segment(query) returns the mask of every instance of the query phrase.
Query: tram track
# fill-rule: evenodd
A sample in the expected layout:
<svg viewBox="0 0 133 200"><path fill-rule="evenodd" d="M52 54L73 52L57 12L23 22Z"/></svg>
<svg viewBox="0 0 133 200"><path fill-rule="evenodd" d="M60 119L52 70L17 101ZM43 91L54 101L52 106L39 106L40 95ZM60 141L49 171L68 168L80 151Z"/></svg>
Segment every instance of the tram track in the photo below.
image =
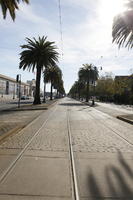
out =
<svg viewBox="0 0 133 200"><path fill-rule="evenodd" d="M69 118L70 118L69 114L70 110L68 107L67 111L68 109L68 126L69 138L71 159L72 171L73 174L72 175L73 180L74 196L74 200L80 200L80 198L83 198L82 191L82 189L81 191L81 195L79 192L79 188L81 189L80 181L81 180L78 180L77 174L79 177L79 173L78 175L76 168L77 167L76 162L77 160L74 154L75 154L75 150L73 148L72 134L71 129ZM131 140L130 142L128 138L126 138L120 134L119 130L116 130L114 126L112 129L111 125L107 124L103 119L102 124L104 130L105 128L111 131L110 133L111 133L117 136L119 141L119 137L121 141L122 140L129 145L133 146L133 144ZM93 121L94 119L95 126L96 126L100 127L101 125L101 120L97 121L96 117L94 116L95 115L90 113L92 112L86 112L88 116L88 113L91 117ZM119 152L119 149L118 150Z"/></svg>
<svg viewBox="0 0 133 200"><path fill-rule="evenodd" d="M79 188L81 187L79 187L81 183L79 181L77 177L76 164L76 158L75 158L73 146L72 135L70 123L70 118L69 120L70 116L69 117L70 113L70 109L68 106L67 111L67 118L68 134L69 143L70 153L70 159L71 167L72 177L73 187L72 185L73 191L73 199L76 200L80 200L80 195ZM111 132L121 138L122 140L130 145L133 145L132 143L127 140L127 139L123 137L118 133L112 129L112 128L107 125L105 124L107 123L102 122L102 125L110 130L111 130ZM89 114L95 121L95 125L100 125L100 122L96 121L96 118L89 112L90 113L86 113Z"/></svg>
<svg viewBox="0 0 133 200"><path fill-rule="evenodd" d="M14 190L6 190L2 189L1 195L28 196L39 197L38 195L43 198L47 198L47 196L51 198L55 197L61 199L65 198L75 200L79 200L83 198L90 198L89 192L91 191L91 187L86 188L86 181L84 183L85 173L86 166L91 165L89 158L90 155L86 147L86 151L89 154L83 155L84 151L82 151L82 155L78 154L82 147L83 146L79 146L77 151L75 146L76 142L75 138L79 134L75 132L72 119L77 123L78 123L79 118L72 118L80 112L77 113L77 107L71 108L67 102L66 104L67 106L62 110L58 107L58 103L56 103L56 106L48 113L41 123L37 131L36 132L25 145L24 147L10 164L3 172L0 178L0 185L2 183L6 185L7 184L5 179L8 177L11 181L10 173L14 170L16 170L16 165L22 162L18 162L25 157L27 153L31 146L29 145L33 144L34 149L31 149L35 151L37 150L39 153L34 155L33 151L30 156L36 159L36 156L41 158L44 157L53 162L52 167L50 171L44 171L47 175L47 176L43 176L43 170L45 169L44 165L46 160L42 166L42 175L41 179L46 177L46 181L48 176L48 178L53 174L48 172L53 172L55 168L59 166L57 161L57 166L55 166L55 160L52 160L54 155L54 159L63 158L62 163L64 164L65 159L65 165L69 166L64 170L67 171L66 176L64 174L63 168L58 168L63 172L61 177L61 171L54 176L49 183L50 186L49 193L42 193L42 190L39 190L38 194L35 192L29 194L27 191L24 193L25 190L23 189L16 193L16 189ZM61 145L66 145L66 148L62 147L66 150L60 150L64 153L62 155L50 154L40 154L39 150L41 146L35 150L34 141L36 142L40 141L38 139L42 133L46 136L46 132L41 130L46 128L50 130L57 129L57 135L62 137L62 134L65 130L66 142L61 143ZM105 130L110 129L109 135L117 134L122 139L129 144L132 145L126 138L120 136L119 133L115 133L115 130L103 121L101 125L101 120L97 121L97 119L94 112L86 112L86 123L89 123L89 118L88 114L90 115L90 119L93 120L94 125L100 128L100 124L104 131ZM66 192L56 193L56 191L52 190L53 182L59 184L59 182L61 187L58 189L62 192L63 185L61 179L64 181L66 179L68 180L64 185L66 189ZM82 164L81 158L85 158L86 160L85 166ZM91 140L86 140L86 143L80 143L87 146ZM55 118L60 114L60 112L63 112L63 115L61 114L59 120ZM57 150L52 148L48 152L52 153ZM52 135L50 137L50 143L52 139L55 140L55 136L53 139L53 134L49 133ZM88 176L90 168L89 170L88 168L86 176ZM34 191L35 186L36 182L31 190ZM41 149L46 153L47 149ZM73 117L72 112L76 112ZM88 133L87 125L86 127L86 132ZM17 173L16 177L19 178L18 173ZM90 130L90 134L94 132ZM36 172L37 168L32 172ZM55 179L57 175L59 179ZM82 120L82 115L79 119ZM46 138L46 142L49 141ZM27 179L30 181L33 179ZM35 165L38 167L40 165ZM21 184L18 186L21 187ZM84 115L84 111L82 114ZM99 116L96 114L98 118ZM123 143L124 145L127 143ZM86 155L88 156L86 159ZM41 184L45 187L45 185ZM91 194L92 196L95 194ZM78 131L78 124L77 128ZM83 135L79 136L82 137ZM80 131L80 125L79 128ZM63 138L64 141L64 135ZM20 175L23 176L23 174ZM64 126L59 126L62 125ZM10 183L12 182L7 182ZM85 185L85 190L84 188Z"/></svg>
<svg viewBox="0 0 133 200"><path fill-rule="evenodd" d="M72 189L72 199L75 200L80 200L79 193L77 177L75 163L75 161L73 147L72 139L71 130L69 118L70 111L68 107L66 110L67 114L66 121L67 119L67 124L68 142L69 159L70 167L70 177L72 181L70 186ZM56 107L48 116L40 127L36 132L30 139L27 143L19 153L14 159L3 172L0 177L0 186L4 181L12 172L16 166L25 154L26 150L28 150L29 147L35 138L40 135L41 130L45 127L47 123L50 119L52 115L56 112L58 103L56 103ZM37 117L35 120L31 122L28 126L32 125L33 124L37 121Z"/></svg>
<svg viewBox="0 0 133 200"><path fill-rule="evenodd" d="M48 115L48 116L41 126L30 139L26 145L24 147L15 158L10 164L3 172L0 177L0 185L4 180L8 175L9 175L16 165L20 160L23 156L25 152L28 148L32 142L39 134L42 128L44 128L50 118L55 111L56 111L57 107ZM37 118L31 122L26 128L29 126L30 126L38 120L38 118ZM54 105L57 105L57 101L56 104Z"/></svg>
<svg viewBox="0 0 133 200"><path fill-rule="evenodd" d="M76 167L75 161L73 147L72 141L71 126L70 128L69 114L70 110L69 112L69 107L67 110L67 118L68 134L69 146L70 160L71 168L72 176L73 188L72 186L73 190L73 196L74 200L80 200L78 185L76 170L76 169L75 165Z"/></svg>

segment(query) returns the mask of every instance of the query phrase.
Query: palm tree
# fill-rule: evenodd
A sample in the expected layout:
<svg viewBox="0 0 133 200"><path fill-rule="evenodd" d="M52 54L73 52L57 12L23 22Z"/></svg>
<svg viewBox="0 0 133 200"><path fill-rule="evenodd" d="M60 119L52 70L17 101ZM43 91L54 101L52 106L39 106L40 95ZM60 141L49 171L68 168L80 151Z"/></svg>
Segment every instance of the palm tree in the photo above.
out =
<svg viewBox="0 0 133 200"><path fill-rule="evenodd" d="M71 88L69 92L69 94L71 97L76 99L78 94L78 86L77 82L79 81L75 81Z"/></svg>
<svg viewBox="0 0 133 200"><path fill-rule="evenodd" d="M13 20L15 20L15 13L16 9L19 9L18 5L20 2L20 0L0 0L0 4L2 11L3 17L5 20L6 16L8 10L10 14L10 15ZM21 0L24 2L28 4L29 2L29 0Z"/></svg>
<svg viewBox="0 0 133 200"><path fill-rule="evenodd" d="M58 90L57 91L57 95L56 93L57 99L59 97L63 90L63 86L62 73L61 69L58 67L57 66L56 72L57 70L57 75L55 80L54 78L54 89Z"/></svg>
<svg viewBox="0 0 133 200"><path fill-rule="evenodd" d="M93 66L94 68L93 64L83 64L83 65L82 69L81 67L78 73L79 79L80 80L86 83L86 102L88 102L89 98L89 87L90 81L94 79L93 70Z"/></svg>
<svg viewBox="0 0 133 200"><path fill-rule="evenodd" d="M113 21L112 32L113 42L114 42L118 45L119 49L121 47L128 47L128 49L132 48L133 46L133 0L128 0L128 3L125 5L127 6L127 10L124 12L116 16Z"/></svg>
<svg viewBox="0 0 133 200"><path fill-rule="evenodd" d="M44 92L43 99L43 103L46 103L46 82L44 78Z"/></svg>
<svg viewBox="0 0 133 200"><path fill-rule="evenodd" d="M61 96L65 95L65 93L64 84L62 79L60 79L59 83L58 81L57 92L57 97L61 97Z"/></svg>
<svg viewBox="0 0 133 200"><path fill-rule="evenodd" d="M21 48L24 49L20 54L21 55L20 59L20 63L19 68L24 70L27 69L30 71L31 70L34 72L36 68L36 89L35 93L34 104L39 104L41 103L40 98L40 87L41 71L51 65L55 65L58 60L58 52L56 51L57 47L54 44L54 42L47 41L47 37L42 36L44 37L41 38L40 36L37 41L34 37L33 40L26 38L27 43L26 45L22 45Z"/></svg>
<svg viewBox="0 0 133 200"><path fill-rule="evenodd" d="M84 81L79 79L77 82L77 83L78 97L80 101L81 96L81 92L85 87Z"/></svg>
<svg viewBox="0 0 133 200"><path fill-rule="evenodd" d="M45 83L49 83L50 81L51 85L50 98L51 101L53 98L53 87L55 87L57 83L57 82L60 78L61 76L61 72L60 68L56 65L49 65L44 71L44 81Z"/></svg>

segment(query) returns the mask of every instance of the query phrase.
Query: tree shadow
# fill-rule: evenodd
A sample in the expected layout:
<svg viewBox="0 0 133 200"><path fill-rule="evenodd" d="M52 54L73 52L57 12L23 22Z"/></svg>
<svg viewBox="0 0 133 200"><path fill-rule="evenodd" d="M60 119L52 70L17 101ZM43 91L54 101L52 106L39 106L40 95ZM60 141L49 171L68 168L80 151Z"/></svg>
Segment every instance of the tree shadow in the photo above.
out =
<svg viewBox="0 0 133 200"><path fill-rule="evenodd" d="M102 197L103 196L100 186L99 186L93 173L91 169L88 177L88 184L90 192L92 197L95 198Z"/></svg>
<svg viewBox="0 0 133 200"><path fill-rule="evenodd" d="M119 161L124 169L125 169L126 173L132 178L133 178L133 171L129 165L128 165L123 156L121 152L118 152L119 156L118 159L119 157Z"/></svg>
<svg viewBox="0 0 133 200"><path fill-rule="evenodd" d="M44 110L48 110L48 108L46 107L42 107L38 108L40 107L36 108L38 107L33 108L35 107L31 108L23 108L19 107L21 108L12 108L7 110L6 108L4 111L4 109L0 111L0 115L7 114L9 114L14 113L19 111L20 113L20 111L24 112L29 111Z"/></svg>
<svg viewBox="0 0 133 200"><path fill-rule="evenodd" d="M81 106L82 107L86 105L79 103L74 103L76 102L72 103L61 103L58 105L63 106Z"/></svg>
<svg viewBox="0 0 133 200"><path fill-rule="evenodd" d="M123 156L121 152L119 152L118 155L118 159L119 165L109 165L107 164L104 168L104 177L96 177L93 170L89 170L88 180L88 184L89 194L88 200L91 199L96 200L100 199L101 200L109 199L116 200L116 199L123 200L133 200L133 186L132 188L133 182L133 170L129 164L127 162ZM99 181L101 180L100 179L105 181L104 185L105 184L107 191L105 191L106 189L104 188L103 187L103 183ZM132 185L130 184L132 181Z"/></svg>

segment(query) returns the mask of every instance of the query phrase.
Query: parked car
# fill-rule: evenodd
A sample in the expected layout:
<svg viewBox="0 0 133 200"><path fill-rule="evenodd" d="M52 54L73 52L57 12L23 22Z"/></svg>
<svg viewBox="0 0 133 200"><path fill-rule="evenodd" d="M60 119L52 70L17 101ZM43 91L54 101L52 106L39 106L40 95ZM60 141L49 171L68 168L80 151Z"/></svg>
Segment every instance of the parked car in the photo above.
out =
<svg viewBox="0 0 133 200"><path fill-rule="evenodd" d="M26 96L26 99L29 100L31 98L28 96Z"/></svg>
<svg viewBox="0 0 133 200"><path fill-rule="evenodd" d="M21 100L26 100L26 96L22 95L24 96L21 96Z"/></svg>
<svg viewBox="0 0 133 200"><path fill-rule="evenodd" d="M23 95L22 97L21 95L21 100L29 100L31 98L29 96Z"/></svg>

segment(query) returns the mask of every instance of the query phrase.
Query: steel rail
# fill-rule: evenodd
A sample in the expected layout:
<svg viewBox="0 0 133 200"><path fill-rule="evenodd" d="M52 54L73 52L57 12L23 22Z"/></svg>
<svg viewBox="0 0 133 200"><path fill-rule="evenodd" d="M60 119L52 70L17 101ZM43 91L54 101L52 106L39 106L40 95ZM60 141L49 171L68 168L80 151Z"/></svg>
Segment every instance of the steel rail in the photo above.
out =
<svg viewBox="0 0 133 200"><path fill-rule="evenodd" d="M80 200L78 185L76 170L75 165L74 153L72 143L71 129L70 125L69 116L69 109L67 109L67 122L68 132L68 136L70 151L70 158L72 173L73 185L74 199L76 200Z"/></svg>
<svg viewBox="0 0 133 200"><path fill-rule="evenodd" d="M56 110L58 108L56 108L48 115L47 119L46 119L38 130L32 137L22 150L12 162L7 168L5 171L4 169L4 171L0 177L0 184L2 183L6 176L10 173L11 173L11 172L14 168L16 164L22 157L24 153L35 138L35 137L39 135L40 131L46 124L49 119ZM30 124L30 125L34 123L36 120L37 122L38 117L31 123ZM57 102L56 103L57 105Z"/></svg>

